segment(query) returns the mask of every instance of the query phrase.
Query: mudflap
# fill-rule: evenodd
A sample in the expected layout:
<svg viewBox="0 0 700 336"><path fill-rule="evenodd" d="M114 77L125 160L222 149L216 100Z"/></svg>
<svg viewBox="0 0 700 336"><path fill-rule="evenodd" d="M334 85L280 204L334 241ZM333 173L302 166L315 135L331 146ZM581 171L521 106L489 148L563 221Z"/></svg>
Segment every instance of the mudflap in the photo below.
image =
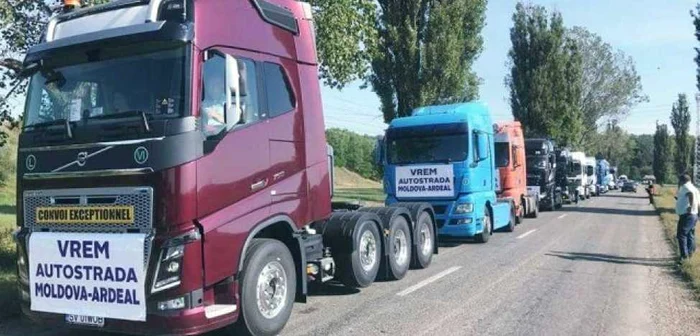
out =
<svg viewBox="0 0 700 336"><path fill-rule="evenodd" d="M493 212L493 229L494 231L504 227L508 225L511 218L511 199L499 199L496 203L492 208Z"/></svg>

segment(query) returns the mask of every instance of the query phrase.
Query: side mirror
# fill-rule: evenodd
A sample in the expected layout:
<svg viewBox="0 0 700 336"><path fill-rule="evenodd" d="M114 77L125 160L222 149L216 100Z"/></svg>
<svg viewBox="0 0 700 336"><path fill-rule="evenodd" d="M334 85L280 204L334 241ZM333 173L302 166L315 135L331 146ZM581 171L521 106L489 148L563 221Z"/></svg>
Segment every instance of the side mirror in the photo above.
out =
<svg viewBox="0 0 700 336"><path fill-rule="evenodd" d="M226 85L226 102L225 111L227 124L231 127L242 122L242 112L240 108L240 74L237 60L233 57L229 55L225 55L225 65L226 71L225 75Z"/></svg>
<svg viewBox="0 0 700 336"><path fill-rule="evenodd" d="M483 133L478 133L477 138L477 161L482 161L487 159L488 157L489 150L488 149L488 139L487 134Z"/></svg>

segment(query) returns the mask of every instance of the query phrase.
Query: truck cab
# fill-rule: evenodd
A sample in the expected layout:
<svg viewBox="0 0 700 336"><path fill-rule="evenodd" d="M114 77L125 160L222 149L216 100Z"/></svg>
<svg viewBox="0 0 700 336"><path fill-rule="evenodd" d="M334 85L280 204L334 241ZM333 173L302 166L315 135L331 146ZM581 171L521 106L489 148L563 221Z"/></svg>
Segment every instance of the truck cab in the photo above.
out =
<svg viewBox="0 0 700 336"><path fill-rule="evenodd" d="M596 172L596 160L594 156L589 156L585 158L585 166L587 178L587 182L586 186L588 190L589 195L594 196L599 196L597 185L598 187L598 182Z"/></svg>
<svg viewBox="0 0 700 336"><path fill-rule="evenodd" d="M556 155L554 149L554 143L548 139L538 138L532 139L525 139L527 160L526 164L528 193L536 198L541 209L545 209L553 211L561 206L563 202L561 192L556 183Z"/></svg>
<svg viewBox="0 0 700 336"><path fill-rule="evenodd" d="M572 165L572 169L568 176L569 185L575 190L575 193L579 200L582 200L590 198L588 186L588 177L586 169L586 156L584 152L572 152L571 155Z"/></svg>
<svg viewBox="0 0 700 336"><path fill-rule="evenodd" d="M568 204L573 203L577 203L578 199L575 186L572 186L569 182L569 176L574 169L573 162L570 150L566 148L560 148L555 151L557 159L556 175L557 185L561 189L563 201Z"/></svg>
<svg viewBox="0 0 700 336"><path fill-rule="evenodd" d="M611 179L610 174L610 165L606 159L602 158L598 158L596 161L596 190L597 194L606 193L609 189L609 183Z"/></svg>
<svg viewBox="0 0 700 336"><path fill-rule="evenodd" d="M527 181L525 161L526 161L524 137L522 129L521 123L517 121L498 123L494 125L495 137L495 162L499 172L500 182L500 188L497 192L498 196L502 198L512 198L516 209L516 219L519 224L524 217L537 217L538 211L538 205L535 199L527 193Z"/></svg>
<svg viewBox="0 0 700 336"><path fill-rule="evenodd" d="M512 198L498 198L496 192L499 188L499 176L495 164L495 156L493 122L487 107L480 103L473 102L460 104L416 108L410 117L393 119L385 135L386 159L384 170L384 185L387 205L403 202L427 202L433 206L439 234L447 237L464 238L474 237L478 241L486 243L494 230L503 228L513 231L515 223L515 211Z"/></svg>

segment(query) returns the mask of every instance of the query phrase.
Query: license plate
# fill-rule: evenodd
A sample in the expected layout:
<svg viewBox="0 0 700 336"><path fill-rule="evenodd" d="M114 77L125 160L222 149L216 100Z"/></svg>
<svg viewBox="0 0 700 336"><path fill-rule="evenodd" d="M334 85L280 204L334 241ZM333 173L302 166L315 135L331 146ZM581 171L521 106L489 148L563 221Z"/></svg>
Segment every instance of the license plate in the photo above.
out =
<svg viewBox="0 0 700 336"><path fill-rule="evenodd" d="M97 327L104 327L104 318L100 317L68 314L65 317L66 322L70 324L83 325Z"/></svg>

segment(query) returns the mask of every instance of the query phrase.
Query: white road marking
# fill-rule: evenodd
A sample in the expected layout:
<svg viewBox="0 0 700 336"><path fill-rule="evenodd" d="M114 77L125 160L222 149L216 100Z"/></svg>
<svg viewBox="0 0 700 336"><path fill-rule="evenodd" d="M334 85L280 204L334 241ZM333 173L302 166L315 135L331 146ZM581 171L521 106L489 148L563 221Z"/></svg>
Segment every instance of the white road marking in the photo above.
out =
<svg viewBox="0 0 700 336"><path fill-rule="evenodd" d="M529 231L524 233L521 235L517 237L516 238L516 239L520 239L525 237L535 232L536 230L537 232L537 229L533 229Z"/></svg>
<svg viewBox="0 0 700 336"><path fill-rule="evenodd" d="M569 215L567 214L563 214L559 216L558 215L557 219L562 219L567 216Z"/></svg>
<svg viewBox="0 0 700 336"><path fill-rule="evenodd" d="M441 278L446 276L462 268L461 266L455 266L426 279L398 293L397 292L397 296L405 296L427 285L440 279Z"/></svg>

